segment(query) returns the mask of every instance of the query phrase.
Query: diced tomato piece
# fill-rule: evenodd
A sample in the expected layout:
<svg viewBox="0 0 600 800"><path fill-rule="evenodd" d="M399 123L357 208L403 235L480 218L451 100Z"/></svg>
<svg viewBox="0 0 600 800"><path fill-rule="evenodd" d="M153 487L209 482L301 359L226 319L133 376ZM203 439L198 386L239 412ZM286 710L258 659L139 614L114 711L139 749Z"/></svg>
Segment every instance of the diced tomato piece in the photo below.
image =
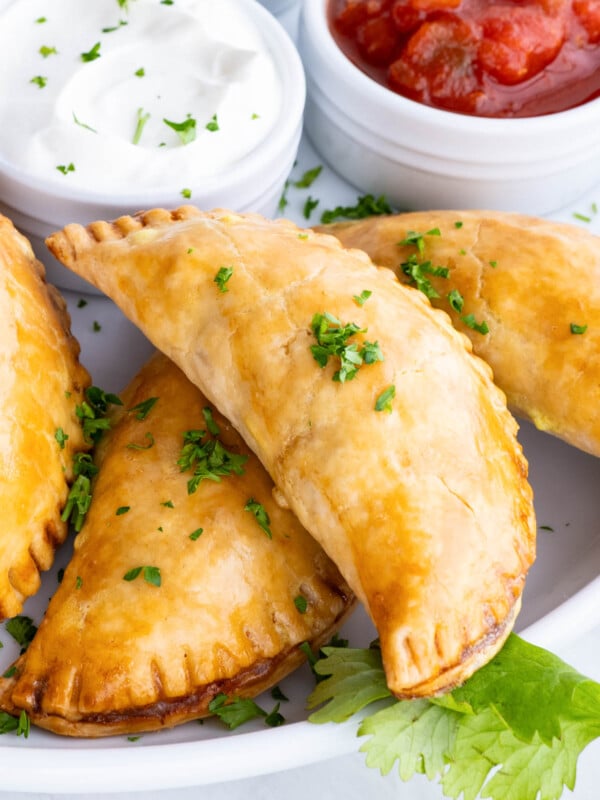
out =
<svg viewBox="0 0 600 800"><path fill-rule="evenodd" d="M410 38L401 56L389 67L388 78L392 88L417 100L466 113L473 112L482 96L482 90L479 82L475 61L477 46L476 36L470 24L450 14L424 23Z"/></svg>
<svg viewBox="0 0 600 800"><path fill-rule="evenodd" d="M347 35L353 34L359 26L364 23L370 18L381 14L389 4L391 0L338 0L338 2L333 4L333 11L332 18L335 24L341 32Z"/></svg>
<svg viewBox="0 0 600 800"><path fill-rule="evenodd" d="M375 17L360 25L357 31L357 41L362 57L370 64L378 66L387 66L394 57L398 44L398 32L389 14L384 14L380 16Z"/></svg>
<svg viewBox="0 0 600 800"><path fill-rule="evenodd" d="M410 0L397 0L394 4L391 11L392 19L399 33L406 34L415 30L425 18L425 13L416 9Z"/></svg>
<svg viewBox="0 0 600 800"><path fill-rule="evenodd" d="M596 44L600 44L600 0L574 0L573 7L575 13L587 32L590 43Z"/></svg>
<svg viewBox="0 0 600 800"><path fill-rule="evenodd" d="M513 85L529 79L543 70L558 54L565 39L565 26L562 18L546 15L540 6L516 6L498 5L490 7L481 20L483 36L478 53L478 60L482 70L504 85Z"/></svg>

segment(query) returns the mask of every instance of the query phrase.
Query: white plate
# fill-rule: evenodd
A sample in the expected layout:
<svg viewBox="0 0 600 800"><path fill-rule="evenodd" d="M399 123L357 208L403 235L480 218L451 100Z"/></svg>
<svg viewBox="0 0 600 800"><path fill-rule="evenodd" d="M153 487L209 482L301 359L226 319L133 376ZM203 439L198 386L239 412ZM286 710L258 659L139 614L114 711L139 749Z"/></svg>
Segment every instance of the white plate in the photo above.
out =
<svg viewBox="0 0 600 800"><path fill-rule="evenodd" d="M3 791L76 793L142 791L198 785L268 773L318 761L357 750L356 724L315 726L306 721L305 700L314 684L309 669L304 666L280 685L290 700L282 709L287 723L278 729L267 729L259 721L233 733L225 730L219 722L189 723L170 731L144 735L135 743L122 736L90 741L70 740L35 729L27 740L10 734L0 738ZM600 462L524 424L520 435L530 464L539 524L554 530L540 530L537 561L528 580L519 626L531 640L550 648L561 647L600 622L600 522L597 492L600 485ZM85 307L79 307L80 295L68 294L74 330L82 346L82 360L91 372L95 383L107 390L120 391L151 351L151 347L111 303L103 298L87 296ZM310 195L320 200L309 221L316 223L323 209L354 204L359 193L325 169L312 186L302 190L289 185L286 215L303 224L303 205ZM56 587L56 570L69 560L67 546L60 552L54 569L45 576L41 593L27 604L24 612L38 621L47 600ZM354 645L366 645L376 634L363 613L357 612L343 631ZM295 180L321 160L305 141L293 174ZM0 634L4 647L0 652L0 669L5 670L17 654L17 646L3 629ZM592 197L559 216L573 222L573 212L590 213ZM273 702L268 694L258 701L267 707ZM600 218L590 224L600 229ZM93 331L95 321L102 329Z"/></svg>

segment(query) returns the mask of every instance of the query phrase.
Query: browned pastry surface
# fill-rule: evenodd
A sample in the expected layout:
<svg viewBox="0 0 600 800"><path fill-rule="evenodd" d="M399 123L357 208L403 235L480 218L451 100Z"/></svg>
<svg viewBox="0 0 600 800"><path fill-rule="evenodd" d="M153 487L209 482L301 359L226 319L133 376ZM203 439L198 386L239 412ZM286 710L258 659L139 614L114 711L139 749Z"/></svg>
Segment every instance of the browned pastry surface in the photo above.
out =
<svg viewBox="0 0 600 800"><path fill-rule="evenodd" d="M205 398L167 358L156 354L123 394L124 405L112 413L113 428L102 439L96 458L99 469L87 518L76 540L74 555L31 645L18 663L15 677L0 680L0 704L12 714L24 709L33 723L64 735L98 736L154 730L207 715L209 702L221 692L234 696L256 696L306 659L299 645L307 641L316 648L328 640L353 606L353 594L333 564L290 512L280 508L272 498L273 485L264 469L225 419L214 412L221 444L230 452L249 456L242 475L223 476L220 482L204 479L191 495L186 487L193 473L178 466L186 430L206 430ZM251 498L263 505L270 518L270 538L245 506ZM123 577L139 566L160 569L160 587L144 579L144 570L132 581ZM159 398L143 420L132 407L151 398ZM307 601L304 611L298 597Z"/></svg>
<svg viewBox="0 0 600 800"><path fill-rule="evenodd" d="M74 452L86 448L75 409L90 378L79 362L79 345L70 333L70 322L64 301L57 291L45 282L43 267L35 258L29 244L8 219L0 216L0 507L2 511L0 526L0 619L18 615L26 598L34 594L40 586L40 571L51 567L56 546L66 538L67 524L60 519L72 478L72 460Z"/></svg>
<svg viewBox="0 0 600 800"><path fill-rule="evenodd" d="M502 388L514 413L531 420L535 425L594 455L600 456L600 238L577 226L508 213L477 211L433 211L397 215L324 226L320 230L334 234L346 246L365 250L376 264L392 268L401 281L411 282L401 267L417 251L413 245L401 245L410 231L422 233L438 228L441 235L423 236L424 250L418 261L449 268L448 278L427 275L439 296L431 299L433 304L447 311L456 327L470 337L475 352L491 365L496 383ZM461 318L469 314L488 325L490 333L483 335L465 324ZM447 294L458 289L465 302L461 313L451 307ZM585 329L584 333L571 333L571 323Z"/></svg>
<svg viewBox="0 0 600 800"><path fill-rule="evenodd" d="M48 239L49 248L64 264L106 292L161 350L171 357L232 422L269 471L286 502L328 552L368 610L379 632L388 684L399 696L420 696L444 690L465 679L500 648L514 621L528 568L534 557L535 523L526 463L515 437L517 427L485 363L472 355L469 341L453 329L446 315L432 308L421 292L402 286L389 270L376 268L362 252L344 250L333 237L302 231L291 223L220 211L203 214L191 206L171 212L160 209L86 227L71 225ZM312 316L326 312L361 329L352 339L358 349L377 341L385 360L362 365L355 379L343 382L332 380L340 362L333 358L322 369L313 356ZM378 396L393 385L396 393L390 412L374 410ZM223 292L214 280L222 266L233 271ZM366 290L373 293L362 306L352 299Z"/></svg>

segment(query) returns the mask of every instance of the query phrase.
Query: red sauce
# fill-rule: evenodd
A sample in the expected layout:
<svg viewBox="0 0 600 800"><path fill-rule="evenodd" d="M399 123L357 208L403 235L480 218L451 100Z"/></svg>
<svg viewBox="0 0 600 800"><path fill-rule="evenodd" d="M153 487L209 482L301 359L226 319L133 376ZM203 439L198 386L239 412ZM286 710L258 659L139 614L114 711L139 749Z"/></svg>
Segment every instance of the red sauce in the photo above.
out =
<svg viewBox="0 0 600 800"><path fill-rule="evenodd" d="M341 50L362 71L391 90L421 103L465 114L494 117L526 117L548 114L574 107L600 95L600 0L329 0L328 17L332 33Z"/></svg>

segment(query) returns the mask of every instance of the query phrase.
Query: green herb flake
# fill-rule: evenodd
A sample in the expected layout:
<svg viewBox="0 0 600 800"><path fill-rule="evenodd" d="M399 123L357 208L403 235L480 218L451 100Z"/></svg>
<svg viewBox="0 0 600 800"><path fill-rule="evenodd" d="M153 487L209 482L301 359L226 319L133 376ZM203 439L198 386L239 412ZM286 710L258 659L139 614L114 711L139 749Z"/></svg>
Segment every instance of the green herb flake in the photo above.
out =
<svg viewBox="0 0 600 800"><path fill-rule="evenodd" d="M312 213L316 208L319 204L319 200L312 198L310 195L304 203L303 211L304 219L310 219Z"/></svg>
<svg viewBox="0 0 600 800"><path fill-rule="evenodd" d="M75 171L75 167L73 163L74 162L72 162L67 165L62 165L64 164L58 165L57 164L56 169L64 175L66 175L70 172L74 172Z"/></svg>
<svg viewBox="0 0 600 800"><path fill-rule="evenodd" d="M190 199L192 196L192 190L188 188L183 188L180 193L182 197L186 199Z"/></svg>
<svg viewBox="0 0 600 800"><path fill-rule="evenodd" d="M76 115L75 112L72 112L73 121L80 127L91 132L96 133L98 131L89 125L79 120Z"/></svg>
<svg viewBox="0 0 600 800"><path fill-rule="evenodd" d="M218 122L217 115L215 112L207 124L205 125L205 129L211 132L216 132L220 130Z"/></svg>
<svg viewBox="0 0 600 800"><path fill-rule="evenodd" d="M278 202L278 209L279 213L283 213L289 202L287 197L290 184L290 180L286 180L283 188L282 193Z"/></svg>
<svg viewBox="0 0 600 800"><path fill-rule="evenodd" d="M145 420L159 398L157 397L150 397L128 409L128 413L134 413L136 419L140 421Z"/></svg>
<svg viewBox="0 0 600 800"><path fill-rule="evenodd" d="M305 240L306 240L309 238L308 233L299 233L298 235L298 239Z"/></svg>
<svg viewBox="0 0 600 800"><path fill-rule="evenodd" d="M189 539L193 541L197 541L199 539L203 532L203 528L198 528L189 535Z"/></svg>
<svg viewBox="0 0 600 800"><path fill-rule="evenodd" d="M160 505L167 508L174 509L175 506L171 500L166 500L168 501L161 501Z"/></svg>
<svg viewBox="0 0 600 800"><path fill-rule="evenodd" d="M434 236L439 237L441 236L441 232L439 228L434 228L424 233L417 232L411 230L407 231L405 238L398 243L401 246L415 246L421 256L424 254L425 246L425 236Z"/></svg>
<svg viewBox="0 0 600 800"><path fill-rule="evenodd" d="M396 394L396 390L394 385L389 385L376 399L375 405L374 407L377 412L387 411L388 412L392 412L392 402Z"/></svg>
<svg viewBox="0 0 600 800"><path fill-rule="evenodd" d="M269 538L272 538L272 532L270 528L270 519L265 507L253 498L249 498L244 507L244 510L252 513L261 529L266 533Z"/></svg>
<svg viewBox="0 0 600 800"><path fill-rule="evenodd" d="M142 736L138 735L136 736L127 736L127 741L132 742L136 742L140 740Z"/></svg>
<svg viewBox="0 0 600 800"><path fill-rule="evenodd" d="M490 260L489 263L490 266L495 269L496 267L497 269L497 261L495 260Z"/></svg>
<svg viewBox="0 0 600 800"><path fill-rule="evenodd" d="M144 113L143 108L138 108L136 112L136 125L134 131L132 142L135 145L139 144L144 128L146 124L150 118L150 113Z"/></svg>
<svg viewBox="0 0 600 800"><path fill-rule="evenodd" d="M31 84L37 85L40 89L45 87L47 84L47 77L39 75L33 77L30 81Z"/></svg>
<svg viewBox="0 0 600 800"><path fill-rule="evenodd" d="M2 677L8 679L15 676L17 673L17 669L14 665L10 667L2 674Z"/></svg>
<svg viewBox="0 0 600 800"><path fill-rule="evenodd" d="M125 446L129 449L140 451L150 450L155 444L155 440L153 434L150 432L145 432L144 437L148 442L147 444L143 445L135 443L129 443Z"/></svg>
<svg viewBox="0 0 600 800"><path fill-rule="evenodd" d="M92 329L95 332L100 332L102 328L101 324L98 321L94 320L93 322Z"/></svg>
<svg viewBox="0 0 600 800"><path fill-rule="evenodd" d="M590 216L582 214L583 213L574 212L573 216L576 220L587 223L590 223L592 220Z"/></svg>
<svg viewBox="0 0 600 800"><path fill-rule="evenodd" d="M436 298L440 296L430 280L428 276L439 277L447 279L449 275L449 268L440 266L433 267L431 261L425 261L419 262L417 254L412 253L407 260L401 264L401 268L405 275L410 278L410 284L416 287L430 299Z"/></svg>
<svg viewBox="0 0 600 800"><path fill-rule="evenodd" d="M145 70L143 67L139 67L134 73L134 76L139 77L145 77Z"/></svg>
<svg viewBox="0 0 600 800"><path fill-rule="evenodd" d="M65 433L61 426L55 430L55 438L61 450L65 449L65 442L69 439L69 435Z"/></svg>
<svg viewBox="0 0 600 800"><path fill-rule="evenodd" d="M222 266L218 271L215 276L213 280L217 285L221 293L225 293L228 292L227 284L233 274L234 270L232 266Z"/></svg>
<svg viewBox="0 0 600 800"><path fill-rule="evenodd" d="M77 308L83 308L87 306L88 305L88 301L82 298L80 298L77 303Z"/></svg>
<svg viewBox="0 0 600 800"><path fill-rule="evenodd" d="M231 731L243 724L258 718L264 718L265 724L271 727L276 727L284 723L284 719L279 712L279 702L270 713L265 712L254 700L247 698L241 698L231 697L221 692L213 698L208 707L210 712L216 715Z"/></svg>
<svg viewBox="0 0 600 800"><path fill-rule="evenodd" d="M486 322L484 321L478 323L475 318L476 317L472 313L465 316L461 317L461 319L465 325L471 329L483 335L485 335L489 332L489 328Z"/></svg>
<svg viewBox="0 0 600 800"><path fill-rule="evenodd" d="M456 221L454 222L454 226L457 230L458 229L462 228L464 223L461 221Z"/></svg>
<svg viewBox="0 0 600 800"><path fill-rule="evenodd" d="M73 469L75 478L68 495L66 504L61 516L62 521L70 521L76 532L80 531L90 506L92 498L91 487L91 478L98 472L98 468L93 464L91 456L86 453L76 453L73 459Z"/></svg>
<svg viewBox="0 0 600 800"><path fill-rule="evenodd" d="M117 31L122 27L127 26L128 22L124 20L119 20L118 24L113 26L105 27L101 29L101 32L105 34Z"/></svg>
<svg viewBox="0 0 600 800"><path fill-rule="evenodd" d="M321 216L321 223L328 224L338 219L360 219L376 215L392 214L392 209L384 195L375 198L371 193L357 198L357 203L353 206L338 206L331 210L324 211Z"/></svg>
<svg viewBox="0 0 600 800"><path fill-rule="evenodd" d="M297 188L309 188L319 176L321 174L323 167L320 165L315 167L304 172L302 176L299 180L295 181L293 185Z"/></svg>
<svg viewBox="0 0 600 800"><path fill-rule="evenodd" d="M46 22L47 22L47 18L44 16L40 16L42 17L38 17L35 21L36 24L42 24Z"/></svg>
<svg viewBox="0 0 600 800"><path fill-rule="evenodd" d="M589 327L586 323L582 325L574 323L570 323L570 330L571 334L577 335L581 335L585 333Z"/></svg>
<svg viewBox="0 0 600 800"><path fill-rule="evenodd" d="M163 122L175 132L183 145L186 145L192 142L196 139L196 121L189 113L184 121L180 122L170 121L163 117Z"/></svg>
<svg viewBox="0 0 600 800"><path fill-rule="evenodd" d="M448 293L447 298L452 309L456 312L460 314L462 312L464 304L464 299L460 292L455 288Z"/></svg>
<svg viewBox="0 0 600 800"><path fill-rule="evenodd" d="M16 730L16 736L23 736L26 740L29 736L30 730L30 720L26 712L23 709L20 713Z"/></svg>
<svg viewBox="0 0 600 800"><path fill-rule="evenodd" d="M30 617L25 615L18 615L5 622L5 629L8 632L21 648L21 653L25 652L37 632L37 628Z"/></svg>
<svg viewBox="0 0 600 800"><path fill-rule="evenodd" d="M157 587L161 587L161 577L160 568L155 566L140 566L131 569L123 575L123 579L130 582L138 578L141 573L144 580L151 585Z"/></svg>
<svg viewBox="0 0 600 800"><path fill-rule="evenodd" d="M353 299L356 304L362 307L366 301L371 297L373 291L367 290L363 290L360 295L353 295Z"/></svg>
<svg viewBox="0 0 600 800"><path fill-rule="evenodd" d="M168 6L170 6L174 5L174 0L160 0L160 4Z"/></svg>
<svg viewBox="0 0 600 800"><path fill-rule="evenodd" d="M100 58L100 52L101 42L96 42L90 50L86 52L82 52L80 55L81 61L88 63Z"/></svg>
<svg viewBox="0 0 600 800"><path fill-rule="evenodd" d="M121 506L117 508L116 513L115 511L116 516L120 516L125 514L129 512L131 507L129 506Z"/></svg>
<svg viewBox="0 0 600 800"><path fill-rule="evenodd" d="M289 702L289 698L286 696L278 685L277 685L272 688L270 693L272 698L277 701Z"/></svg>
<svg viewBox="0 0 600 800"><path fill-rule="evenodd" d="M214 436L220 436L220 429L214 419L212 410L209 406L202 407L202 414L206 424L208 432Z"/></svg>
<svg viewBox="0 0 600 800"><path fill-rule="evenodd" d="M296 608L300 614L305 614L307 610L308 604L306 599L303 595L299 595L294 598L294 604Z"/></svg>
<svg viewBox="0 0 600 800"><path fill-rule="evenodd" d="M252 113L251 118L251 120L255 120L260 118L260 115L256 113Z"/></svg>
<svg viewBox="0 0 600 800"><path fill-rule="evenodd" d="M39 49L39 53L44 58L48 58L49 56L58 54L57 48L43 45Z"/></svg>
<svg viewBox="0 0 600 800"><path fill-rule="evenodd" d="M83 579L79 576L76 577L75 586L76 590L78 590L82 587L83 583Z"/></svg>
<svg viewBox="0 0 600 800"><path fill-rule="evenodd" d="M349 339L357 333L365 333L367 329L362 329L354 323L343 324L334 316L326 312L314 314L311 327L318 344L311 346L311 353L321 368L326 366L330 357L339 359L340 367L333 375L332 380L343 383L354 378L363 363L368 364L384 360L378 344L365 341L361 348L356 342L348 343Z"/></svg>
<svg viewBox="0 0 600 800"><path fill-rule="evenodd" d="M184 433L184 443L177 463L181 472L191 470L194 476L188 480L187 489L190 495L194 493L203 480L209 480L220 483L222 477L230 476L234 474L240 475L244 474L244 465L248 459L247 455L241 455L227 450L219 440L210 438L206 430L189 430Z"/></svg>
<svg viewBox="0 0 600 800"><path fill-rule="evenodd" d="M554 532L554 528L552 526L546 525L540 525L538 529L550 532Z"/></svg>

